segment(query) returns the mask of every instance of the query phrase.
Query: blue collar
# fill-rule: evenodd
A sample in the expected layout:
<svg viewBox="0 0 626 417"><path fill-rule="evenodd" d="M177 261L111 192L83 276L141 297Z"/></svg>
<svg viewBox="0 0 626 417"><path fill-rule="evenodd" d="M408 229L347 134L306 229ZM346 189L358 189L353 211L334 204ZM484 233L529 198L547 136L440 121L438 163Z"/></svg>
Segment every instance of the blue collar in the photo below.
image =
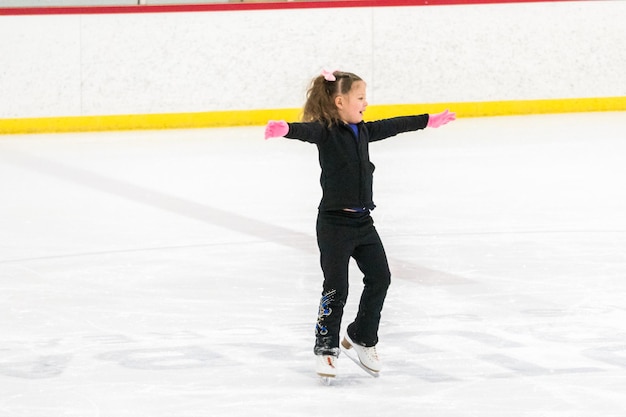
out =
<svg viewBox="0 0 626 417"><path fill-rule="evenodd" d="M358 124L348 123L348 125L352 130L353 131L356 138L358 139L359 137L358 128Z"/></svg>

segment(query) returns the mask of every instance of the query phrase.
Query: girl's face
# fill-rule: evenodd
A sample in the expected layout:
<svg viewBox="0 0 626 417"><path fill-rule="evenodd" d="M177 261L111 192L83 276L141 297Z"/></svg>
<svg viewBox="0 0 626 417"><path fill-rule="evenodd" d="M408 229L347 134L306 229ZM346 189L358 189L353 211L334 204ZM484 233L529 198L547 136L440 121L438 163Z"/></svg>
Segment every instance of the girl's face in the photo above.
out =
<svg viewBox="0 0 626 417"><path fill-rule="evenodd" d="M366 83L363 81L355 81L352 85L350 91L346 94L340 94L335 99L335 103L338 109L339 116L343 122L355 124L360 123L363 119L363 114L368 104L366 98Z"/></svg>

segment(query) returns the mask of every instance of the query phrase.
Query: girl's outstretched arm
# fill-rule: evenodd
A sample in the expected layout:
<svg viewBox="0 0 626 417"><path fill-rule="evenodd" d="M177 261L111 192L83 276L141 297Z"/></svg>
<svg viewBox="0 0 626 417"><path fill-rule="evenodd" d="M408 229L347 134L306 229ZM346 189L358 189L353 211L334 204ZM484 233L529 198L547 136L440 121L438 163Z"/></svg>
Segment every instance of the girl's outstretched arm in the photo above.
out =
<svg viewBox="0 0 626 417"><path fill-rule="evenodd" d="M318 122L298 123L288 123L283 120L277 121L271 120L266 124L265 135L265 140L274 137L285 137L289 139L297 139L305 142L314 143L318 143L325 138L325 134L324 125Z"/></svg>

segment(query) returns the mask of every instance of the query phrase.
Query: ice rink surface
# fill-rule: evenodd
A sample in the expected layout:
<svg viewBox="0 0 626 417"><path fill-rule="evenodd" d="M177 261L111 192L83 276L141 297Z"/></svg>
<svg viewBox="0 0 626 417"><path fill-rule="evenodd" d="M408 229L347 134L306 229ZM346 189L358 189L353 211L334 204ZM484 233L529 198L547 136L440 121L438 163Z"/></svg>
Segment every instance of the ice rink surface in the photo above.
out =
<svg viewBox="0 0 626 417"><path fill-rule="evenodd" d="M374 198L378 207L372 214L390 259L393 280L383 313L378 350L385 365L380 378L372 378L343 356L339 359L340 374L331 386L323 386L314 373L313 332L322 284L314 228L320 191L316 148L312 145L283 139L262 140L263 127L223 129L0 136L0 417L340 416L509 417L624 417L626 406L626 113L598 113L470 119L461 119L443 128L409 133L369 145L375 166ZM351 291L343 326L353 320L361 288L361 274L351 265Z"/></svg>

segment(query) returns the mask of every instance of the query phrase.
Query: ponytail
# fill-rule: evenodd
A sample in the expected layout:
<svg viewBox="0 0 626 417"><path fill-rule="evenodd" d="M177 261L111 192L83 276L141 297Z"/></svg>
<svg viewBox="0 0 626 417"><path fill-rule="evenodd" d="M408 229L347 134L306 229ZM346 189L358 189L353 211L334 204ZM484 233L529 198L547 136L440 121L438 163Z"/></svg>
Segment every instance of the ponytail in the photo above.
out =
<svg viewBox="0 0 626 417"><path fill-rule="evenodd" d="M304 106L302 122L319 122L330 126L340 121L339 114L334 101L337 96L341 94L347 94L355 81L362 81L362 79L353 73L339 71L329 72L325 72L313 79L307 92L307 99Z"/></svg>

